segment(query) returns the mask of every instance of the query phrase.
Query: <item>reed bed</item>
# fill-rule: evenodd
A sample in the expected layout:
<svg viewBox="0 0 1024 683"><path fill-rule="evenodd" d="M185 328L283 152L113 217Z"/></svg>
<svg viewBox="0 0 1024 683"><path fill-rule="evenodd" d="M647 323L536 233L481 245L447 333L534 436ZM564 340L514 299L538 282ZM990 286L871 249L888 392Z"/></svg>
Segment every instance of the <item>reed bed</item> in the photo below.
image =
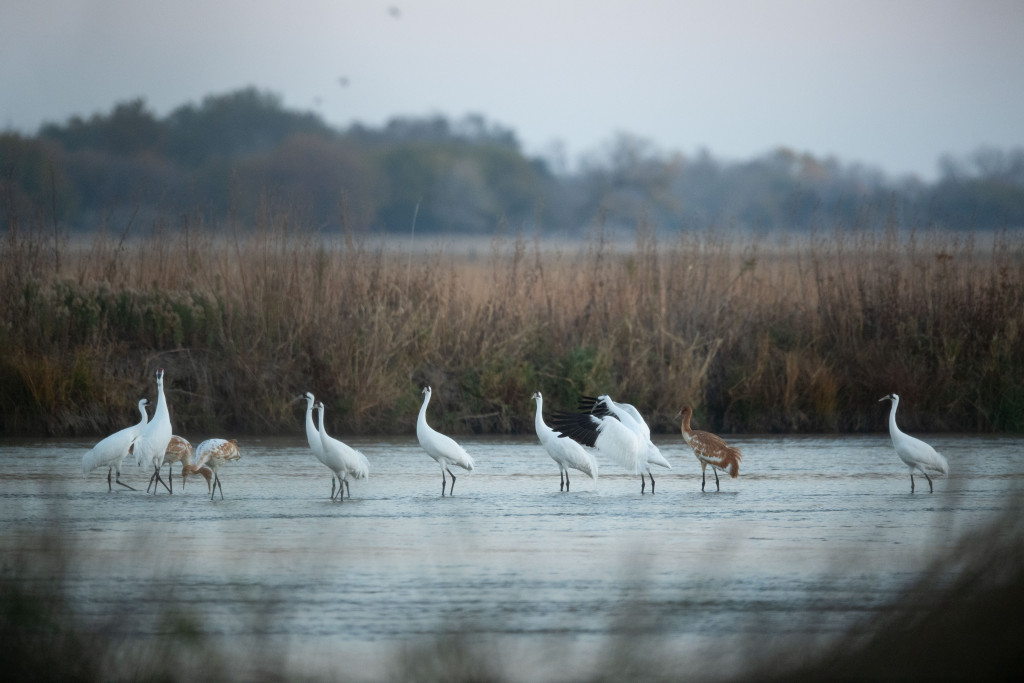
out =
<svg viewBox="0 0 1024 683"><path fill-rule="evenodd" d="M526 234L496 238L481 248L466 249L451 241L417 237L414 247L319 232L267 209L254 227L212 230L188 216L141 240L104 232L71 240L50 229L9 227L0 247L0 430L5 434L102 435L127 423L140 396L153 396L153 370L165 367L169 402L176 431L227 430L237 433L277 433L298 430L301 409L288 401L308 389L326 402L332 431L351 434L412 433L424 383L436 388L431 417L438 427L454 432L507 433L532 430L532 391L542 390L551 409L571 408L582 393L606 393L639 406L657 432L678 430L674 417L684 404L695 405L695 425L724 432L862 431L884 429L886 412L876 401L890 391L904 395L901 423L906 430L1023 431L1024 422L1024 233L921 233L893 228L878 231L841 228L810 234L759 237L709 230L660 237L641 227L626 245L596 227L581 243L557 246Z"/></svg>

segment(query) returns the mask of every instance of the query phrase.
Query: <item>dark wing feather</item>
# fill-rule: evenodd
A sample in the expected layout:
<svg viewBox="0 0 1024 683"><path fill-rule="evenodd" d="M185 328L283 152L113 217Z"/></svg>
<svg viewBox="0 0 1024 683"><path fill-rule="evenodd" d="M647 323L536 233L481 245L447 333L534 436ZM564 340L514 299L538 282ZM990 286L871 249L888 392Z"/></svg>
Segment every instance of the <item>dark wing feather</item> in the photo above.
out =
<svg viewBox="0 0 1024 683"><path fill-rule="evenodd" d="M600 398L588 396L581 396L577 404L577 409L584 412L590 413L599 417L606 417L611 415L617 418L609 409L604 400Z"/></svg>
<svg viewBox="0 0 1024 683"><path fill-rule="evenodd" d="M597 439L599 422L589 413L578 413L555 411L549 418L549 423L553 430L559 433L559 437L567 437L585 446L594 447Z"/></svg>

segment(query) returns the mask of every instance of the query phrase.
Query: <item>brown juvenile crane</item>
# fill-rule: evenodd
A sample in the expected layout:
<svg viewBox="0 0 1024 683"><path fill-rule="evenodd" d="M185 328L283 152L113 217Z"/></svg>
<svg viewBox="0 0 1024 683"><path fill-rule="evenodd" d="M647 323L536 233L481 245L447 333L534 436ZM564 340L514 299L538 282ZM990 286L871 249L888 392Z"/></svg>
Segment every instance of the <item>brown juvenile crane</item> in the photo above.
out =
<svg viewBox="0 0 1024 683"><path fill-rule="evenodd" d="M711 433L692 429L690 423L693 412L691 406L685 406L681 412L682 420L681 431L685 441L692 449L702 468L702 492L705 488L706 478L706 467L710 465L715 475L716 485L716 490L720 490L719 479L716 470L721 469L728 472L732 478L738 477L740 463L742 459L742 454L738 448L729 446L721 437Z"/></svg>
<svg viewBox="0 0 1024 683"><path fill-rule="evenodd" d="M193 454L193 447L187 439L176 435L172 435L165 452L164 463L168 465L169 470L168 477L169 489L173 492L172 464L181 462L182 466L182 488L190 467ZM204 467L197 471L206 479L208 486L208 491L210 491L212 472L208 467ZM150 487L154 484L156 476L154 473L150 480ZM149 491L149 485L146 490Z"/></svg>

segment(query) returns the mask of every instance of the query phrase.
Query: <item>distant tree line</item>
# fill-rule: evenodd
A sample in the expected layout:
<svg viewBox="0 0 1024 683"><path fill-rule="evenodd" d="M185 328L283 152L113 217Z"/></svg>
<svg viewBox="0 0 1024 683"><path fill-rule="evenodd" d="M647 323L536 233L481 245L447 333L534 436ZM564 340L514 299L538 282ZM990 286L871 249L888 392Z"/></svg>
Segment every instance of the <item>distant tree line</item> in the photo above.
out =
<svg viewBox="0 0 1024 683"><path fill-rule="evenodd" d="M490 234L498 227L576 233L597 222L615 228L641 225L663 231L722 225L758 230L864 227L895 221L907 225L956 229L998 229L1024 227L1024 149L983 149L965 158L942 158L940 179L930 184L914 178L893 179L876 170L781 149L749 161L724 162L705 152L690 155L662 151L644 139L623 133L570 171L555 172L546 160L525 156L514 132L473 114L455 122L442 117L395 118L379 129L356 124L343 131L329 126L317 114L287 110L278 96L250 87L179 107L161 119L140 99L118 104L108 113L43 126L35 136L0 133L0 208L8 228L30 221L84 231L101 227L144 232L184 216L218 226L229 222L245 230L266 211L286 211L289 218L320 227L372 233L407 233L416 215L416 232Z"/></svg>

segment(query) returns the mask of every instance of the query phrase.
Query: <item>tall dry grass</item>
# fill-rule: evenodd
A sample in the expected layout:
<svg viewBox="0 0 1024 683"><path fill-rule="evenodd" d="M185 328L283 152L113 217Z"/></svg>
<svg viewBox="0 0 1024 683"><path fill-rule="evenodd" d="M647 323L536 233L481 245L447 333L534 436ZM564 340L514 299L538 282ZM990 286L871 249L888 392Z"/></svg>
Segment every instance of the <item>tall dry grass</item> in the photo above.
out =
<svg viewBox="0 0 1024 683"><path fill-rule="evenodd" d="M623 245L596 228L585 243L557 247L530 236L499 237L477 249L419 237L414 249L345 236L327 237L267 208L252 230L218 232L189 217L142 241L108 233L67 241L46 230L7 230L0 262L0 429L7 434L100 434L124 425L140 396L153 396L152 370L165 367L172 417L178 430L223 429L256 433L294 431L300 415L288 399L309 389L327 402L332 429L345 433L411 432L424 383L436 387L433 419L447 431L508 432L532 429L530 394L540 388L553 408L571 407L581 393L605 392L638 406L658 430L676 430L674 416L683 404L694 404L699 426L724 431L853 431L885 428L878 397L894 391L905 397L900 421L911 430L1023 430L1024 417L1024 233L948 234L836 229L826 233L754 238L710 230L663 238L641 228L634 242Z"/></svg>

